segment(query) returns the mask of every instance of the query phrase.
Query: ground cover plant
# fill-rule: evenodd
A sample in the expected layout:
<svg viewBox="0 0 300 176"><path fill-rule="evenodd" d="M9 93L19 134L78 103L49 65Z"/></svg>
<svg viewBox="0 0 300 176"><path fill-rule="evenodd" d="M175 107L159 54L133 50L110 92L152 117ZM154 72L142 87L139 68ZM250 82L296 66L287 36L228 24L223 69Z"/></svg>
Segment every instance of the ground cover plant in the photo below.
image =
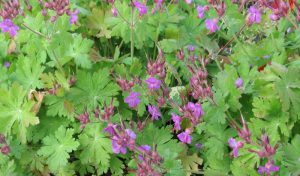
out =
<svg viewBox="0 0 300 176"><path fill-rule="evenodd" d="M7 176L38 176L109 175L168 176L199 175L217 176L230 175L241 176L270 175L295 176L300 175L300 59L299 55L300 39L300 3L296 0L31 0L0 0L0 114L0 175Z"/></svg>

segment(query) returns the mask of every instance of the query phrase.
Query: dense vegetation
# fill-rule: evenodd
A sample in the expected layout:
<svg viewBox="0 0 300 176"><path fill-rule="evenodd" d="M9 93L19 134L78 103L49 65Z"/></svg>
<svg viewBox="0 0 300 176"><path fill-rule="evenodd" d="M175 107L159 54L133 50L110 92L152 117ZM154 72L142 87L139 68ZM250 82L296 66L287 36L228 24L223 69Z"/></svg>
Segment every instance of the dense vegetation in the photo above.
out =
<svg viewBox="0 0 300 176"><path fill-rule="evenodd" d="M172 176L195 175L220 176L225 175L245 176L250 175L300 175L300 59L299 55L300 39L300 4L295 0L112 0L0 0L0 90L0 175L6 176L51 175L65 176L80 175L126 175L151 176L168 175Z"/></svg>

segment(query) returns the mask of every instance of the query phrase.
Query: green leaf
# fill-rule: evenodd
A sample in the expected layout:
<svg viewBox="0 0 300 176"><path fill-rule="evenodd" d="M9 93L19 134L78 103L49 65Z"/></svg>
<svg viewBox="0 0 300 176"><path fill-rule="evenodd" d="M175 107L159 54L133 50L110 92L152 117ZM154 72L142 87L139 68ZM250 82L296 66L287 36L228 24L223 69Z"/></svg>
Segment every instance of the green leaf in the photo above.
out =
<svg viewBox="0 0 300 176"><path fill-rule="evenodd" d="M191 173L196 173L200 170L198 168L200 164L201 166L203 161L201 158L200 159L196 153L195 153L192 155L188 155L188 154L186 151L182 153L181 154L179 157L182 162L183 168L187 171L186 175L189 176L193 174Z"/></svg>
<svg viewBox="0 0 300 176"><path fill-rule="evenodd" d="M102 103L106 100L110 100L112 96L117 95L119 90L119 86L115 83L112 82L110 78L110 73L108 69L102 69L92 74L87 72L81 71L78 72L77 77L78 82L77 80L75 87L71 88L70 97L71 97L71 101L75 106L81 110L86 107L91 108L95 108L98 104L99 102Z"/></svg>
<svg viewBox="0 0 300 176"><path fill-rule="evenodd" d="M37 59L30 58L24 57L26 58L19 58L19 59L16 66L17 67L16 70L15 74L13 74L13 79L14 79L21 84L24 88L26 90L39 88L39 89L43 88L43 85L40 79L42 73L45 68L46 67L41 66L39 61L35 60Z"/></svg>
<svg viewBox="0 0 300 176"><path fill-rule="evenodd" d="M79 143L73 138L74 130L70 128L66 129L65 127L61 126L55 133L55 135L46 136L43 140L44 147L43 145L37 152L40 156L42 156L47 157L46 162L49 166L50 170L53 172L57 171L61 168L67 165L68 161L70 157L69 153L75 150L76 150L79 145Z"/></svg>
<svg viewBox="0 0 300 176"><path fill-rule="evenodd" d="M123 175L123 170L125 167L123 163L118 157L114 156L112 156L110 162L110 171L114 174L112 175L116 175L120 176Z"/></svg>
<svg viewBox="0 0 300 176"><path fill-rule="evenodd" d="M93 41L82 37L81 35L73 35L73 43L70 47L66 54L66 55L71 57L74 58L75 64L83 68L91 68L92 64L89 53L91 48L93 44Z"/></svg>
<svg viewBox="0 0 300 176"><path fill-rule="evenodd" d="M283 159L283 163L292 174L294 176L299 175L300 173L300 147L299 149L300 143L300 135L296 135L292 141L290 145L289 143L286 147L283 148L284 152Z"/></svg>
<svg viewBox="0 0 300 176"><path fill-rule="evenodd" d="M281 80L276 82L275 85L275 89L277 93L278 93L282 103L282 110L285 111L289 110L291 107L292 105L298 113L299 116L300 114L300 109L299 111L300 103L300 79L298 75L300 74L300 72L298 68L297 68L292 67L287 69L289 70L280 77L282 78Z"/></svg>
<svg viewBox="0 0 300 176"><path fill-rule="evenodd" d="M6 134L11 132L12 126L16 131L18 136L22 142L23 143L27 142L26 141L26 135L27 127L30 125L35 125L39 123L39 120L31 110L34 105L34 102L26 99L27 94L26 93L22 88L22 87L17 84L13 84L10 88L10 90L0 89L0 95L6 95L1 97L0 102L0 110L1 108L0 115L0 132Z"/></svg>
<svg viewBox="0 0 300 176"><path fill-rule="evenodd" d="M107 170L109 166L110 158L110 154L112 153L111 140L105 137L105 136L102 131L103 131L103 125L95 124L89 124L85 127L84 131L79 137L80 147L78 148L83 150L82 151L80 155L80 160L81 160L83 164L85 164L89 163L101 168L103 170Z"/></svg>

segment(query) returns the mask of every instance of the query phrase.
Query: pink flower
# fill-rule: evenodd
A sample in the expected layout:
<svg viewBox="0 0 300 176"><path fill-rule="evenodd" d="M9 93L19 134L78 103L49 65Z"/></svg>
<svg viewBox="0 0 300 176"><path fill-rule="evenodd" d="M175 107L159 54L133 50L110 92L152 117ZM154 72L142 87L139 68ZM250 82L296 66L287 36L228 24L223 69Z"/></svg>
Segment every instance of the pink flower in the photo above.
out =
<svg viewBox="0 0 300 176"><path fill-rule="evenodd" d="M156 106L152 105L148 105L148 111L151 115L152 120L158 120L159 118L160 116L161 118L161 113L160 113L158 108Z"/></svg>
<svg viewBox="0 0 300 176"><path fill-rule="evenodd" d="M206 10L207 9L203 6L198 5L197 7L198 17L199 18L203 18L204 16L204 14Z"/></svg>
<svg viewBox="0 0 300 176"><path fill-rule="evenodd" d="M77 9L75 10L74 11L70 13L70 24L76 24L78 20L78 13L81 12Z"/></svg>
<svg viewBox="0 0 300 176"><path fill-rule="evenodd" d="M180 126L182 119L181 117L174 113L171 113L172 118L171 116L173 123L174 121L174 129L179 130L181 129L181 126Z"/></svg>
<svg viewBox="0 0 300 176"><path fill-rule="evenodd" d="M259 166L258 171L259 174L266 174L268 175L272 172L277 172L281 169L279 167L274 165L274 161L273 160L269 160L265 165L266 166Z"/></svg>
<svg viewBox="0 0 300 176"><path fill-rule="evenodd" d="M0 23L0 27L2 31L2 32L9 33L11 37L12 37L16 36L17 32L19 29L19 27L14 24L10 19L5 19Z"/></svg>
<svg viewBox="0 0 300 176"><path fill-rule="evenodd" d="M116 135L112 137L112 151L117 154L120 153L126 154L125 153L127 152L126 148L128 147L131 151L134 147L136 136L136 135L133 131L129 129L125 129L125 130L121 132L118 136Z"/></svg>
<svg viewBox="0 0 300 176"><path fill-rule="evenodd" d="M207 19L206 21L205 19L206 28L212 33L217 32L215 31L219 30L219 28L216 22L215 23L216 20Z"/></svg>
<svg viewBox="0 0 300 176"><path fill-rule="evenodd" d="M111 10L111 11L114 17L115 15L115 17L118 16L118 12L115 6L113 6Z"/></svg>
<svg viewBox="0 0 300 176"><path fill-rule="evenodd" d="M184 1L188 4L191 4L192 2L192 0L186 0Z"/></svg>
<svg viewBox="0 0 300 176"><path fill-rule="evenodd" d="M243 87L243 80L240 78L238 78L235 82L235 84L236 88L240 88Z"/></svg>
<svg viewBox="0 0 300 176"><path fill-rule="evenodd" d="M134 5L137 9L139 11L139 15L141 16L145 14L147 14L148 10L147 6L137 1L136 2L135 0Z"/></svg>
<svg viewBox="0 0 300 176"><path fill-rule="evenodd" d="M261 14L259 10L258 10L253 6L251 6L248 10L248 14L247 23L248 25L252 25L254 23L260 23L261 21Z"/></svg>
<svg viewBox="0 0 300 176"><path fill-rule="evenodd" d="M235 158L238 157L238 149L243 147L243 143L241 142L237 142L234 138L230 138L228 141L229 145L233 150L233 155Z"/></svg>
<svg viewBox="0 0 300 176"><path fill-rule="evenodd" d="M140 93L136 92L131 92L125 99L125 103L126 103L130 106L128 107L135 108L140 102L140 98L139 100Z"/></svg>
<svg viewBox="0 0 300 176"><path fill-rule="evenodd" d="M148 84L148 88L151 90L155 90L159 89L161 85L161 81L153 77L151 77L146 80L145 81L146 84Z"/></svg>
<svg viewBox="0 0 300 176"><path fill-rule="evenodd" d="M190 136L190 132L189 134L186 130L185 132L183 132L177 135L178 138L182 143L191 144L192 138L192 136Z"/></svg>

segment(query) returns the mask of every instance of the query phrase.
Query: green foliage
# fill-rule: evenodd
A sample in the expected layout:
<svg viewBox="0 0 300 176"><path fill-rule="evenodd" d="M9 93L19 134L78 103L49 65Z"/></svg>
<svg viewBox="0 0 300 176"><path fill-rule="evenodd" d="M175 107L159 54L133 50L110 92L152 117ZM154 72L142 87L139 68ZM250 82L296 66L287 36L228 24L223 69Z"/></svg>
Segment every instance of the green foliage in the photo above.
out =
<svg viewBox="0 0 300 176"><path fill-rule="evenodd" d="M33 101L27 99L27 97L26 93L22 88L21 86L17 84L13 84L10 88L10 90L1 89L0 94L6 96L1 96L0 102L0 106L1 126L0 124L1 133L8 134L12 132L13 133L17 134L18 138L24 143L26 142L26 135L27 127L30 125L35 125L39 123L39 118L35 116L35 114L31 111L33 107L34 103Z"/></svg>
<svg viewBox="0 0 300 176"><path fill-rule="evenodd" d="M68 160L70 157L69 153L75 150L76 150L79 145L79 142L75 141L74 137L73 139L74 130L70 128L67 128L67 129L63 126L61 126L55 133L55 135L46 136L43 140L43 144L45 145L38 150L38 154L42 156L47 158L46 161L51 171L55 172L58 171L64 167L68 165Z"/></svg>

